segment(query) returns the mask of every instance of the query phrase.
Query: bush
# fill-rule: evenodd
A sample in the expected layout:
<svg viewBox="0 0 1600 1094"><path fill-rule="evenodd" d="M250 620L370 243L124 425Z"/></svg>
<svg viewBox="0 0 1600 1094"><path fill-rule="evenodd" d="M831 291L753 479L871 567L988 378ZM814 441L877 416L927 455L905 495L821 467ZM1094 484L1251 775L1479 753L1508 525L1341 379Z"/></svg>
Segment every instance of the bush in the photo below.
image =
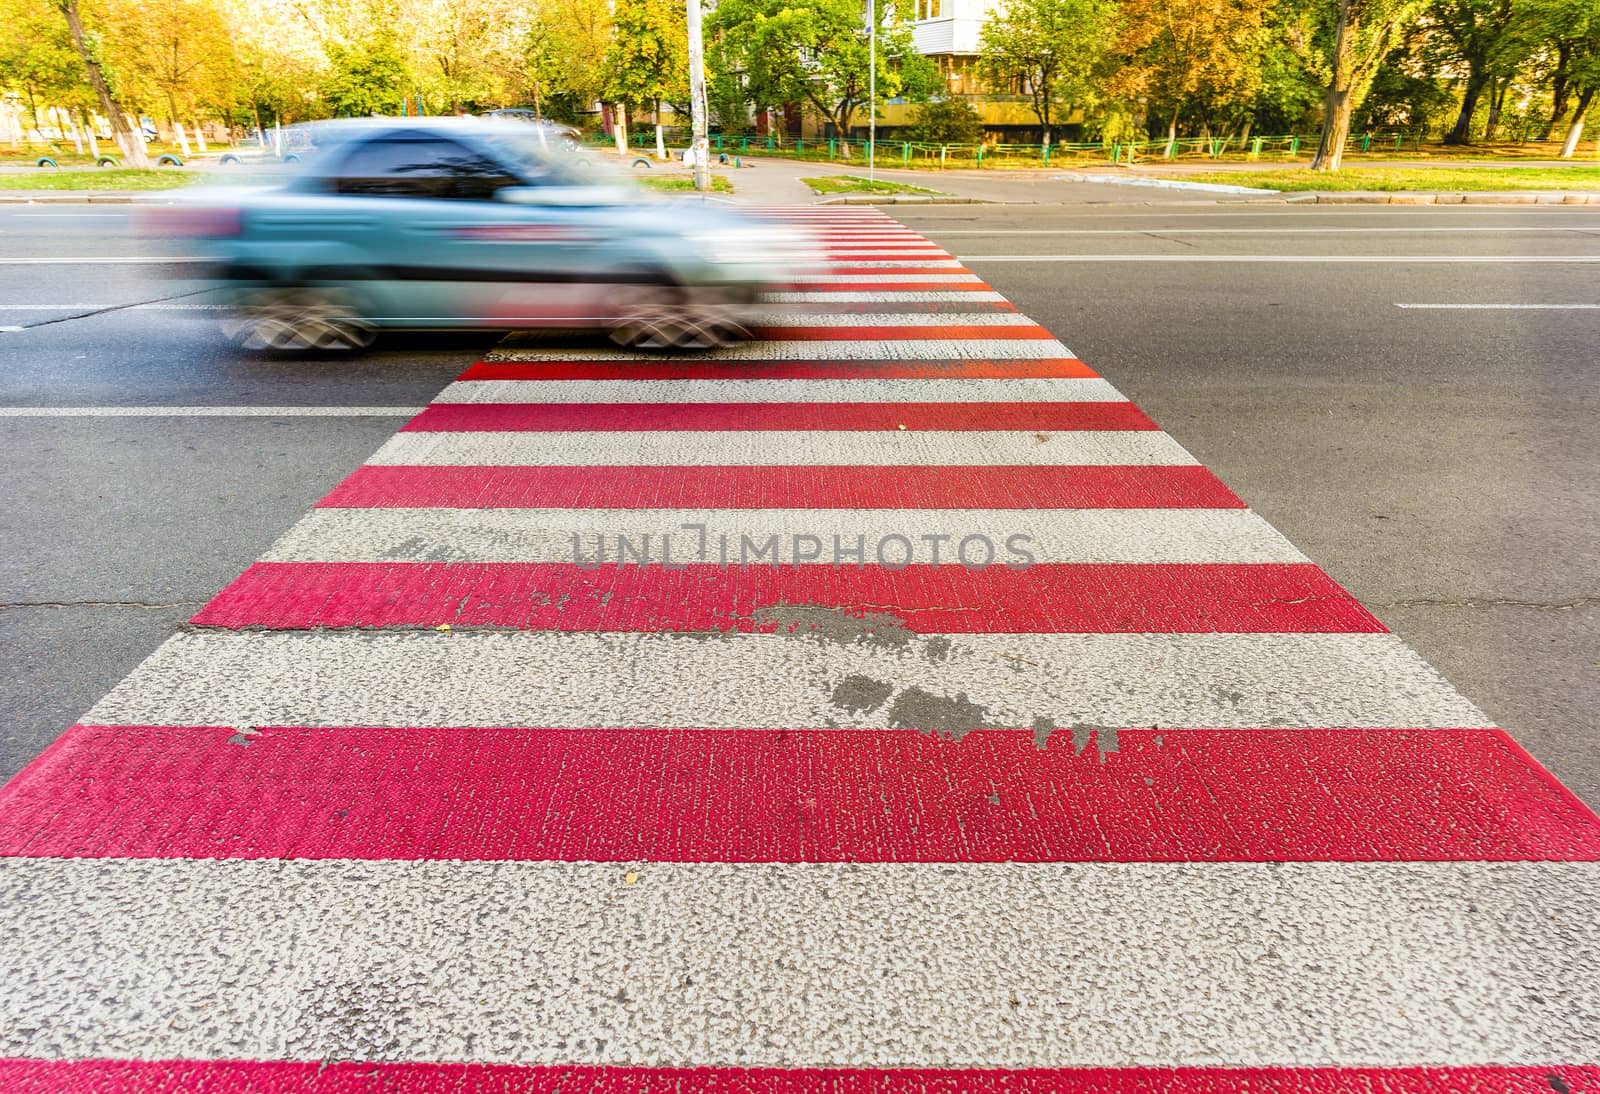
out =
<svg viewBox="0 0 1600 1094"><path fill-rule="evenodd" d="M917 142L943 144L976 144L983 139L983 125L978 113L967 100L959 98L949 98L925 103L919 106L910 125L900 135L903 139Z"/></svg>

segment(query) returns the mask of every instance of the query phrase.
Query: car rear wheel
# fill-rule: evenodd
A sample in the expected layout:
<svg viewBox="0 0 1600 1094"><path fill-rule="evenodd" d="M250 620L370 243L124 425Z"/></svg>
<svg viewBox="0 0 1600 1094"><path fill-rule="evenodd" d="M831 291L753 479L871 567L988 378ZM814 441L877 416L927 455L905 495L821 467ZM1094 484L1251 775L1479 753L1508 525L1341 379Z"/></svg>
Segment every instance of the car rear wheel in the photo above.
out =
<svg viewBox="0 0 1600 1094"><path fill-rule="evenodd" d="M749 333L730 313L728 307L690 300L679 290L670 286L644 286L619 295L617 315L610 328L610 338L616 344L629 349L663 351L688 351L714 349L750 337Z"/></svg>
<svg viewBox="0 0 1600 1094"><path fill-rule="evenodd" d="M235 301L233 313L223 322L223 333L242 349L280 353L307 352L355 352L369 347L376 338L376 326L364 316L348 294L336 289L309 287L275 287L244 290Z"/></svg>

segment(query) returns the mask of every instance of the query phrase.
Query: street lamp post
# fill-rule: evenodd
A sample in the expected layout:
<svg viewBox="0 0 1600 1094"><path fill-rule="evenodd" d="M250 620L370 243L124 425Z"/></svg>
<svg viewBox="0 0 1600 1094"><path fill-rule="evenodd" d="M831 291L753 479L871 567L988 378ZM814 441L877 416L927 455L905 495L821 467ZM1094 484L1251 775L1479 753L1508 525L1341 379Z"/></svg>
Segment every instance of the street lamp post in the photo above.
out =
<svg viewBox="0 0 1600 1094"><path fill-rule="evenodd" d="M868 152L869 182L875 180L875 86L876 64L876 27L875 0L868 0L867 12L869 25L869 130Z"/></svg>
<svg viewBox="0 0 1600 1094"><path fill-rule="evenodd" d="M707 112L700 0L687 0L687 29L691 107L694 186L697 191L709 191L711 187L707 127Z"/></svg>

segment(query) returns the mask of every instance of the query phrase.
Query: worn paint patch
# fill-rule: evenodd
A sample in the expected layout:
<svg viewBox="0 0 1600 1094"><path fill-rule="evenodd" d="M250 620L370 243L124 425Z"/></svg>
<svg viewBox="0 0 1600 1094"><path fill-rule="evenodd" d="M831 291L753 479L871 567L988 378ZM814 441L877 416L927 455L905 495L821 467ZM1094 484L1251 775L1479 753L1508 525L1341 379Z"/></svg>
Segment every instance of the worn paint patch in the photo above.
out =
<svg viewBox="0 0 1600 1094"><path fill-rule="evenodd" d="M900 617L886 612L857 611L843 607L814 604L782 602L754 609L750 617L757 626L774 626L778 633L802 635L844 645L862 644L883 649L904 649L916 637Z"/></svg>
<svg viewBox="0 0 1600 1094"><path fill-rule="evenodd" d="M957 742L973 729L1000 728L986 723L987 708L969 700L964 692L953 697L937 695L914 686L905 689L896 697L888 715L890 727L901 729L913 729Z"/></svg>
<svg viewBox="0 0 1600 1094"><path fill-rule="evenodd" d="M852 713L869 713L878 709L888 700L894 689L892 684L872 679L863 675L853 674L843 678L835 687L830 700L834 706Z"/></svg>

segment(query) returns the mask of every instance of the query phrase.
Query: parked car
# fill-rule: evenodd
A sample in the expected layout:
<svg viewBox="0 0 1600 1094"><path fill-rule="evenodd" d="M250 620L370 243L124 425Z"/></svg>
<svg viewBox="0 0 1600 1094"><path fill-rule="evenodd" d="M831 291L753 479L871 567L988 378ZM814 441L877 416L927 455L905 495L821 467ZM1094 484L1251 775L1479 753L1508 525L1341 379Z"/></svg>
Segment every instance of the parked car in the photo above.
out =
<svg viewBox="0 0 1600 1094"><path fill-rule="evenodd" d="M207 252L217 281L229 289L234 307L225 329L239 345L256 350L352 349L363 347L383 328L575 328L604 330L621 345L657 349L709 347L746 336L749 314L767 285L784 277L785 256L796 255L799 241L786 230L758 224L723 206L667 203L601 171L583 155L555 150L520 121L460 119L373 119L319 134L319 148L285 184L263 189L190 193L183 204L149 209L157 229Z"/></svg>

